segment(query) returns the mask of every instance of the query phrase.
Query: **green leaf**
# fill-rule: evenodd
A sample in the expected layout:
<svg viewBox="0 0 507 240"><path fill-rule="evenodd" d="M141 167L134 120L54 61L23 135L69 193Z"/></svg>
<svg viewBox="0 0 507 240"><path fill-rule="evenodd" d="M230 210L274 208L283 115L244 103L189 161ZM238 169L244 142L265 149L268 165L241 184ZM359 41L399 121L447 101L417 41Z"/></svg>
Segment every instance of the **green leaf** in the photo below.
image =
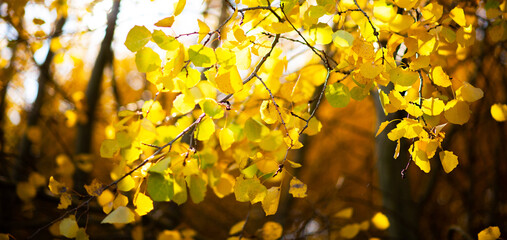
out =
<svg viewBox="0 0 507 240"><path fill-rule="evenodd" d="M184 176L179 178L176 178L174 182L174 196L172 200L173 201L179 205L180 205L186 202L187 200L187 187Z"/></svg>
<svg viewBox="0 0 507 240"><path fill-rule="evenodd" d="M224 116L224 112L223 107L221 107L214 99L210 99L208 98L199 102L199 104L204 113L210 117L214 119L222 118Z"/></svg>
<svg viewBox="0 0 507 240"><path fill-rule="evenodd" d="M190 195L193 202L197 204L203 201L206 193L206 182L202 178L197 175L191 175L186 178L187 183L190 191Z"/></svg>
<svg viewBox="0 0 507 240"><path fill-rule="evenodd" d="M152 200L157 201L169 201L173 198L174 194L174 189L173 187L174 181L168 174L150 173L148 177L147 186L147 190Z"/></svg>
<svg viewBox="0 0 507 240"><path fill-rule="evenodd" d="M206 47L200 44L195 44L197 45L190 46L188 50L189 57L193 64L198 67L203 67L205 68L210 67L216 63L216 58L215 53L212 48Z"/></svg>
<svg viewBox="0 0 507 240"><path fill-rule="evenodd" d="M174 37L168 36L162 31L160 30L154 30L153 34L152 35L153 41L161 48L165 50L170 50L168 51L175 50L178 46L179 48L179 43Z"/></svg>
<svg viewBox="0 0 507 240"><path fill-rule="evenodd" d="M150 168L148 171L151 173L155 173L164 174L165 172L168 168L171 161L171 157L167 157L161 160L157 163L151 167Z"/></svg>
<svg viewBox="0 0 507 240"><path fill-rule="evenodd" d="M145 47L140 50L136 53L136 58L135 60L137 68L139 72L149 72L153 71L157 69L161 66L161 60L158 54L150 48Z"/></svg>
<svg viewBox="0 0 507 240"><path fill-rule="evenodd" d="M138 26L136 25L128 32L126 40L124 44L130 51L135 52L139 51L141 49L148 43L151 38L151 33L146 27L142 26Z"/></svg>
<svg viewBox="0 0 507 240"><path fill-rule="evenodd" d="M325 94L326 98L331 105L331 106L336 107L343 107L347 106L350 101L351 96L348 87L345 85L338 82L328 86L325 91Z"/></svg>

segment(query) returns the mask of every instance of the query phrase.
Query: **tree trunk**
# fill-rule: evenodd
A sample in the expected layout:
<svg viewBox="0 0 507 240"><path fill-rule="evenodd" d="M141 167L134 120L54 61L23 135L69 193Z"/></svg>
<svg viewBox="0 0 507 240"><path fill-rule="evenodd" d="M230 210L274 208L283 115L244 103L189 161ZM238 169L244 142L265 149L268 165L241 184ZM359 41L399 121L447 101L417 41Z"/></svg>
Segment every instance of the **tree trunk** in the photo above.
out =
<svg viewBox="0 0 507 240"><path fill-rule="evenodd" d="M78 132L76 138L76 154L89 154L91 151L92 138L93 130L93 126L97 104L100 98L100 88L103 77L104 69L108 62L108 59L111 59L112 50L111 45L113 39L116 22L119 11L120 0L115 0L113 3L112 9L108 16L106 32L94 65L86 91L86 112L87 122L78 125ZM77 190L82 190L85 183L86 183L88 176L85 172L78 168L74 175L74 185Z"/></svg>
<svg viewBox="0 0 507 240"><path fill-rule="evenodd" d="M379 185L382 195L383 207L386 211L385 213L389 219L390 223L389 231L390 239L417 239L417 214L414 202L411 197L409 182L407 178L403 179L401 175L401 170L404 169L409 160L408 155L408 145L402 141L399 158L394 159L396 143L387 138L387 134L396 126L392 122L376 139L377 168L379 179ZM400 119L404 117L401 111L385 116L384 112L379 99L378 93L374 92L373 96L377 115L377 127L381 123L387 120Z"/></svg>
<svg viewBox="0 0 507 240"><path fill-rule="evenodd" d="M46 84L51 81L52 77L50 71L51 63L55 54L49 48L45 61L39 67L38 87L37 96L28 115L27 124L27 129L33 126L37 126L46 91ZM34 157L31 151L32 143L29 139L26 132L21 141L19 157L14 170L14 179L21 181L25 180L28 175L28 172L35 169L35 164ZM61 35L63 27L67 19L63 17L57 21L54 32L51 38L57 37Z"/></svg>

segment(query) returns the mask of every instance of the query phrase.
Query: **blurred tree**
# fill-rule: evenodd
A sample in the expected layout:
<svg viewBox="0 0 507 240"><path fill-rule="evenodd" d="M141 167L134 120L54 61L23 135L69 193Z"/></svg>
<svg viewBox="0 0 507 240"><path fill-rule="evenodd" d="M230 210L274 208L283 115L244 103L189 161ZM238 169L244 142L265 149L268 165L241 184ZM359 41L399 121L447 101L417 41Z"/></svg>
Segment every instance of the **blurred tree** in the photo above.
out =
<svg viewBox="0 0 507 240"><path fill-rule="evenodd" d="M506 229L507 197L501 186L507 176L505 127L507 44L506 1L493 0L472 2L432 1L304 1L288 0L184 1L104 1L0 1L0 58L0 152L2 168L0 172L0 233L8 233L18 239L59 237L76 238L240 239L245 238L276 239L352 239L470 239L486 227L494 225L478 237L499 238L499 229Z"/></svg>

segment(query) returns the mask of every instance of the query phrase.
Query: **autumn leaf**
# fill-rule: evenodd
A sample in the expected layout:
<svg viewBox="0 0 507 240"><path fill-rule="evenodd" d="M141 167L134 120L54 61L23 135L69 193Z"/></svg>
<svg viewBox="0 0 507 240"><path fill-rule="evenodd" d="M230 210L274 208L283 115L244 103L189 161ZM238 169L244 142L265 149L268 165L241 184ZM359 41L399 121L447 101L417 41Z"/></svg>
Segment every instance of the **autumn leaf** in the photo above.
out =
<svg viewBox="0 0 507 240"><path fill-rule="evenodd" d="M148 43L151 38L151 32L145 27L136 25L128 32L126 40L124 44L130 51L135 52L136 52L140 50Z"/></svg>
<svg viewBox="0 0 507 240"><path fill-rule="evenodd" d="M109 214L103 219L101 223L111 223L109 224L118 223L129 223L134 221L134 213L128 208L124 206L120 206Z"/></svg>
<svg viewBox="0 0 507 240"><path fill-rule="evenodd" d="M390 224L388 219L387 216L380 212L377 212L373 217L371 221L376 228L382 230L386 230L388 227L389 229Z"/></svg>

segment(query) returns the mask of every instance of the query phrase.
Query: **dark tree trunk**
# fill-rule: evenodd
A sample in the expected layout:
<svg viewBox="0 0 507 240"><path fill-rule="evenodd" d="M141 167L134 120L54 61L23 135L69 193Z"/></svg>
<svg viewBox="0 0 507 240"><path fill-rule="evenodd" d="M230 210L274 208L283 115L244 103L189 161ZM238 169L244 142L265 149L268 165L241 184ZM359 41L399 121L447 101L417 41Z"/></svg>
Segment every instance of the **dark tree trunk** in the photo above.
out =
<svg viewBox="0 0 507 240"><path fill-rule="evenodd" d="M86 91L86 113L87 119L86 123L80 124L78 126L78 130L76 138L76 154L87 154L91 152L92 141L94 120L95 118L95 113L100 96L100 88L103 77L104 69L112 57L112 51L111 44L113 40L117 17L119 12L120 2L119 0L115 0L111 11L108 15L106 33L102 43L94 65ZM88 175L83 171L78 168L74 175L74 185L77 190L84 190L83 186L87 181Z"/></svg>
<svg viewBox="0 0 507 240"><path fill-rule="evenodd" d="M417 239L417 234L416 230L417 222L417 215L416 206L411 197L410 188L408 178L403 179L401 175L401 170L405 168L408 160L408 145L402 141L399 158L394 159L396 143L387 138L387 134L396 126L392 122L376 139L377 170L379 177L379 186L382 193L383 208L386 210L385 213L389 219L390 223L389 231L390 239ZM377 127L381 123L387 120L398 119L403 119L403 114L401 111L385 116L377 93L371 95L374 99L377 116Z"/></svg>

